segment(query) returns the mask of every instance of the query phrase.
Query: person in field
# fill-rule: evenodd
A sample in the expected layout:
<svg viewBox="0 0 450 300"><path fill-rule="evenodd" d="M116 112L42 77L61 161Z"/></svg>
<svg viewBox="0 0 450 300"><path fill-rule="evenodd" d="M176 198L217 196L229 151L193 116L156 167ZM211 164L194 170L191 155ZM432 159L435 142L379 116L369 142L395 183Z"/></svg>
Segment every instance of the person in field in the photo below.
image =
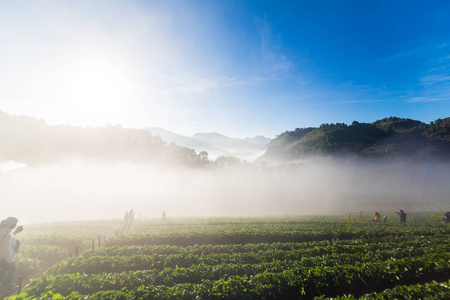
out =
<svg viewBox="0 0 450 300"><path fill-rule="evenodd" d="M128 223L127 230L129 230L134 222L134 219L135 215L133 210L132 208L128 214Z"/></svg>
<svg viewBox="0 0 450 300"><path fill-rule="evenodd" d="M445 213L442 218L442 223L444 224L448 224L446 223L450 222L450 211L449 211Z"/></svg>
<svg viewBox="0 0 450 300"><path fill-rule="evenodd" d="M20 226L16 227L18 222L18 219L14 217L9 217L6 219L1 221L0 228L0 265L1 271L0 278L2 282L3 289L6 294L16 291L18 287L13 284L16 267L16 261L15 254L18 250L20 246L20 242L16 240L16 234L22 231L24 227Z"/></svg>
<svg viewBox="0 0 450 300"><path fill-rule="evenodd" d="M381 219L381 215L377 212L375 212L373 216L373 221L375 222L379 222Z"/></svg>
<svg viewBox="0 0 450 300"><path fill-rule="evenodd" d="M399 211L401 212L394 212L399 215L400 219L400 225L402 226L406 226L406 218L407 214L402 210Z"/></svg>
<svg viewBox="0 0 450 300"><path fill-rule="evenodd" d="M129 222L129 213L130 212L126 211L124 218L125 227L127 227Z"/></svg>
<svg viewBox="0 0 450 300"><path fill-rule="evenodd" d="M387 223L387 219L386 216L383 216L382 223L385 224Z"/></svg>

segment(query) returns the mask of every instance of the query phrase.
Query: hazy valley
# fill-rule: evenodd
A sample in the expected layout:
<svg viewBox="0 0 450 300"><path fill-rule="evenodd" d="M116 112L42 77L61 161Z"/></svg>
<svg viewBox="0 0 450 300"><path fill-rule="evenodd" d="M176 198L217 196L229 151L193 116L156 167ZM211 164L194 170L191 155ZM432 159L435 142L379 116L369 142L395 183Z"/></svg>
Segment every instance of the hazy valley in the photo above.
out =
<svg viewBox="0 0 450 300"><path fill-rule="evenodd" d="M450 168L448 158L445 154L448 123L435 122L444 129L436 130L435 139L420 138L421 144L410 150L411 141L395 131L405 119L394 120L388 119L380 123L394 121L387 139L370 139L367 147L382 149L374 155L367 154L361 155L351 146L358 143L358 123L351 126L330 125L326 128L310 129L314 135L305 143L317 151L287 159L280 145L291 145L286 140L288 132L280 135L268 145L267 152L253 163L231 156L209 157L205 150L199 151L175 144L176 141L201 149L226 149L229 153L236 148L261 151L268 139L258 138L241 140L228 138L218 134L199 134L189 138L162 131L152 134L147 130L128 129L118 125L95 128L84 128L69 126L51 126L32 118L1 114L1 137L3 142L0 151L4 172L0 173L3 188L0 195L10 213L19 216L26 222L40 222L60 220L100 219L121 217L123 211L133 208L143 218L159 217L164 210L170 216L243 216L337 214L359 211L406 209L410 211L440 211L448 209ZM413 127L402 127L406 135L417 140L419 126L425 133L429 125L413 123ZM345 152L332 150L341 146L331 142L338 137L344 140ZM432 151L423 156L423 147L430 140L434 140ZM304 135L289 140L301 145ZM15 169L10 160L27 166ZM319 138L315 145L313 138L328 135L328 139ZM268 155L277 159L264 162ZM328 145L334 145L331 152L326 152ZM170 134L172 141L164 141Z"/></svg>
<svg viewBox="0 0 450 300"><path fill-rule="evenodd" d="M180 146L195 149L197 153L204 151L208 152L210 159L214 160L220 156L231 156L251 162L262 155L263 155L268 145L272 140L261 136L256 136L252 138L239 139L237 138L231 138L218 133L198 133L190 137L185 136L174 133L161 128L144 128L154 135L160 136L165 141L169 143L174 143Z"/></svg>

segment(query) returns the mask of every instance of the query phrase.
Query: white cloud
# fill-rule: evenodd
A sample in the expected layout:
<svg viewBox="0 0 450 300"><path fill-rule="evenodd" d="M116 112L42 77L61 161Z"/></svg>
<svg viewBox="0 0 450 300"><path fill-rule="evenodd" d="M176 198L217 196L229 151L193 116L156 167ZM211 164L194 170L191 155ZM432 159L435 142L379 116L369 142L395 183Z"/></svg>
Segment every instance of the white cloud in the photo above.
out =
<svg viewBox="0 0 450 300"><path fill-rule="evenodd" d="M450 94L446 94L448 95L429 96L415 97L410 98L408 101L410 103L427 103L434 102L449 101L450 99Z"/></svg>
<svg viewBox="0 0 450 300"><path fill-rule="evenodd" d="M357 100L339 101L333 103L340 104L349 104L366 103L373 103L382 102L386 102L389 100L381 99L355 99Z"/></svg>
<svg viewBox="0 0 450 300"><path fill-rule="evenodd" d="M264 18L258 22L259 27L260 43L261 63L263 67L262 74L269 79L274 80L279 80L291 75L295 72L299 64L297 63L283 51L281 36L274 33L269 23L267 16L264 16Z"/></svg>
<svg viewBox="0 0 450 300"><path fill-rule="evenodd" d="M450 82L450 74L438 74L434 75L429 75L421 77L420 80L421 84L426 86L431 85L443 83Z"/></svg>
<svg viewBox="0 0 450 300"><path fill-rule="evenodd" d="M410 59L413 57L417 57L426 54L427 49L422 46L418 46L420 47L416 47L393 54L385 57L379 60L378 63L388 63L404 59Z"/></svg>

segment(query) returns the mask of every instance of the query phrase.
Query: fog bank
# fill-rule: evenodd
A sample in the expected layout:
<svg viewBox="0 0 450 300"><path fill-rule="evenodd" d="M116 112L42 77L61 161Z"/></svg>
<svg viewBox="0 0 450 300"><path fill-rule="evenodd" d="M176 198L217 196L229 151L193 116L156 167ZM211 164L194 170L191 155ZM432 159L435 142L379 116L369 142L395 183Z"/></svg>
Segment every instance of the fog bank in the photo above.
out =
<svg viewBox="0 0 450 300"><path fill-rule="evenodd" d="M180 169L130 164L92 164L76 161L46 166L21 168L0 174L0 195L3 204L1 217L17 216L22 223L49 222L55 221L122 218L126 210L134 209L137 218L159 218L164 210L168 217L259 216L277 215L342 214L358 211L405 209L409 212L418 211L432 211L441 212L449 209L450 188L448 184L450 177L450 164L403 162L365 162L349 160L318 160L274 168L263 168L218 169L210 170L181 168Z"/></svg>

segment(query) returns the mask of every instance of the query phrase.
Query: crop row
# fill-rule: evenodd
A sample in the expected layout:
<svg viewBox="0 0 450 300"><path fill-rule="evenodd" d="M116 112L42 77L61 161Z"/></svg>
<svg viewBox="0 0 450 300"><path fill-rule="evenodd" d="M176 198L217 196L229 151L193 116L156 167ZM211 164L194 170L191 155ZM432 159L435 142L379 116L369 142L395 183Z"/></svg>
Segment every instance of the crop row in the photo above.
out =
<svg viewBox="0 0 450 300"><path fill-rule="evenodd" d="M352 295L336 297L335 300L380 300L415 299L450 299L450 281L444 282L439 282L433 281L425 284L405 285L398 286L376 293L372 293L362 296L358 298Z"/></svg>
<svg viewBox="0 0 450 300"><path fill-rule="evenodd" d="M410 235L419 236L432 236L442 234L448 234L449 230L442 228L425 228L421 227L409 229L405 228L376 226L370 229L352 226L348 228L344 227L339 227L335 229L326 228L321 230L259 230L255 229L243 230L225 230L194 232L176 232L153 234L133 234L112 238L107 240L104 245L109 246L150 245L165 245L184 246L208 244L213 245L235 244L258 243L270 243L305 242L331 240L342 240L363 238L368 240L393 236L406 236Z"/></svg>
<svg viewBox="0 0 450 300"><path fill-rule="evenodd" d="M218 280L225 279L231 276L255 276L262 273L279 273L291 269L299 270L303 269L326 268L339 268L343 266L358 266L363 270L381 261L372 261L362 260L356 255L348 255L341 253L332 255L310 258L306 257L296 261L286 261L264 262L252 264L236 263L232 264L226 263L219 265L207 265L203 264L195 265L186 268L180 267L147 270L131 272L90 274L82 273L55 275L48 275L34 281L28 286L27 291L35 296L46 291L50 288L59 293L65 294L75 291L82 293L92 293L101 290L121 289L125 287L129 289L135 288L141 285L161 285L170 286L183 283L201 283L206 280ZM430 260L431 257L438 262L447 261L447 263L439 266L439 270L450 271L450 254L438 254L434 253L417 257L416 259ZM382 261L387 270L392 268L398 261L411 259L407 257L399 258Z"/></svg>
<svg viewBox="0 0 450 300"><path fill-rule="evenodd" d="M181 298L186 299L289 299L299 298L310 299L321 295L329 297L351 293L357 295L374 287L378 284L389 287L413 283L418 280L438 274L450 275L450 253L425 255L421 257L394 259L390 260L328 267L329 266L299 267L289 268L281 272L275 273L266 271L252 276L231 276L216 280L204 280L200 283L184 283L171 286L161 285L147 285L143 283L139 287L119 290L102 291L89 295L89 299L177 299ZM81 280L82 275L74 274L65 282L69 285L79 281L83 282L82 286L99 283L92 280ZM66 299L83 299L81 295L76 292ZM109 274L103 274L103 279L99 281L107 282ZM46 291L50 291L53 285L42 287Z"/></svg>
<svg viewBox="0 0 450 300"><path fill-rule="evenodd" d="M18 255L18 259L30 259L34 260L35 259L40 261L40 267L47 268L68 257L68 253L67 249L56 246L49 246L39 245L35 246L23 245L20 249Z"/></svg>
<svg viewBox="0 0 450 300"><path fill-rule="evenodd" d="M18 265L16 274L18 278L19 276L29 277L44 270L68 257L68 253L67 249L55 246L44 246L42 245L36 246L22 245L17 256Z"/></svg>
<svg viewBox="0 0 450 300"><path fill-rule="evenodd" d="M84 245L89 246L90 239L86 239L86 238L80 235L76 235L58 234L55 233L51 234L41 234L32 236L28 236L21 238L21 242L25 245L38 245L57 246L65 248L69 250L73 248L78 245L79 246Z"/></svg>
<svg viewBox="0 0 450 300"><path fill-rule="evenodd" d="M364 223L327 222L323 220L319 222L308 222L304 220L294 220L290 223L268 222L245 223L229 224L220 224L213 226L206 224L198 226L198 230L185 231L186 229L176 230L176 224L166 224L166 233L150 227L145 231L139 231L136 227L131 233L124 236L106 238L106 234L59 234L55 232L50 234L30 234L20 238L24 245L36 245L57 246L65 248L73 255L75 247L79 247L80 252L91 248L92 240L102 236L102 245L109 246L142 245L172 245L185 246L199 244L226 244L292 242L300 242L330 240L355 239L361 238L368 239L383 237L395 237L409 235L416 235L431 236L437 234L446 234L450 233L450 228L443 228L420 226L405 228L394 226L368 225Z"/></svg>
<svg viewBox="0 0 450 300"><path fill-rule="evenodd" d="M240 263L244 264L268 262L276 260L296 261L310 257L336 255L332 253L344 254L350 260L354 255L355 259L366 260L388 259L392 257L415 256L422 255L428 253L436 253L445 252L448 248L448 244L443 243L441 244L423 245L423 247L383 248L377 248L375 244L369 245L345 245L322 247L316 247L305 249L284 250L272 249L267 251L226 253L216 253L196 255L188 252L183 252L176 254L171 254L165 255L152 253L147 255L141 254L126 256L122 255L108 256L99 255L87 258L81 257L69 259L51 268L50 273L55 274L74 273L78 272L92 274L104 272L119 272L131 270L154 269L160 270L164 268L173 267L188 267L195 264L218 265L226 263Z"/></svg>
<svg viewBox="0 0 450 300"><path fill-rule="evenodd" d="M160 245L122 246L104 247L85 251L82 256L85 258L89 258L93 256L112 256L121 255L126 256L142 254L142 255L155 254L167 255L172 254L190 253L194 255L204 255L216 253L234 253L257 252L273 250L282 250L286 251L297 250L308 250L314 248L320 248L327 252L336 252L343 251L353 253L357 251L371 251L380 249L403 248L411 247L414 248L420 248L432 244L450 246L450 241L446 235L439 235L432 237L416 236L412 239L386 237L372 240L368 243L365 239L325 241L309 242L267 243L251 244L206 245L197 245L182 247L183 246Z"/></svg>

